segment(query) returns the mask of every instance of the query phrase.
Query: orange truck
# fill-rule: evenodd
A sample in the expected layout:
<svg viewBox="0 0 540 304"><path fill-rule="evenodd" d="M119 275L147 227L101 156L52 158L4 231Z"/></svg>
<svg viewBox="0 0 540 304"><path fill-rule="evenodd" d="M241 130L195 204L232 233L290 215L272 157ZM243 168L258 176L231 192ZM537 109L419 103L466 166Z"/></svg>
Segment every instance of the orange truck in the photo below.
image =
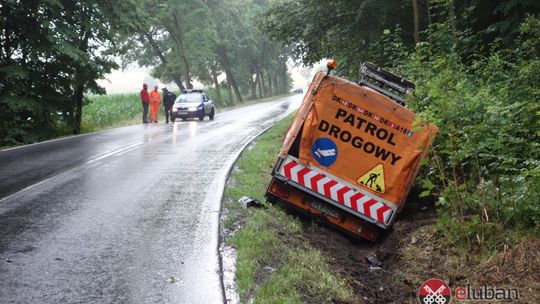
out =
<svg viewBox="0 0 540 304"><path fill-rule="evenodd" d="M278 202L306 213L352 235L375 241L381 232L389 229L404 205L419 169L421 161L426 155L438 130L436 126L423 121L405 106L404 97L414 89L414 84L370 63L365 63L361 68L362 80L356 83L331 75L329 71L335 67L335 61L329 61L328 73L320 72L316 74L286 135L272 173L273 177L266 193L267 199L274 203Z"/></svg>

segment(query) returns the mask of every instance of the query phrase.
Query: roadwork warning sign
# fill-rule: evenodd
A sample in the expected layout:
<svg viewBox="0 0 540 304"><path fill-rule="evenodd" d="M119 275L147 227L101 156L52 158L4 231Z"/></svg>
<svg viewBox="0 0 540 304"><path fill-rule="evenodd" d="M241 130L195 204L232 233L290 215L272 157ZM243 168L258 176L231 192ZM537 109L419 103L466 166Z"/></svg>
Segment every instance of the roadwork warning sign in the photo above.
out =
<svg viewBox="0 0 540 304"><path fill-rule="evenodd" d="M364 186L381 193L384 193L385 191L384 171L383 164L379 164L373 168L366 173L357 180L358 183Z"/></svg>

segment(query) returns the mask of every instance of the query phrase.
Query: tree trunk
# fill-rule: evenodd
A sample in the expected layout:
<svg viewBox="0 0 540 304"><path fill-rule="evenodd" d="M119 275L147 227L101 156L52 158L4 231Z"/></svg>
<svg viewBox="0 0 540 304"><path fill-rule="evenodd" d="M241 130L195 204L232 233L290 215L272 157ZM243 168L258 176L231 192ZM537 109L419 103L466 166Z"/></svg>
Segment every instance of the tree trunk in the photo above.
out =
<svg viewBox="0 0 540 304"><path fill-rule="evenodd" d="M428 0L426 0L427 13L428 21L428 25L431 25L432 23L432 18L431 14L430 1Z"/></svg>
<svg viewBox="0 0 540 304"><path fill-rule="evenodd" d="M182 38L181 28L180 23L178 19L178 15L175 11L172 15L175 23L175 28L173 29L167 27L168 31L173 38L177 46L177 50L180 58L184 66L184 78L186 85L187 89L193 89L191 82L190 69L189 62L187 58L186 53L184 46L184 42Z"/></svg>
<svg viewBox="0 0 540 304"><path fill-rule="evenodd" d="M73 134L80 134L81 130L82 112L85 82L82 70L84 69L84 66L77 62L77 68L75 69L74 78L73 76L74 81L72 85L74 91L72 96L74 105L73 110ZM84 26L81 26L81 34L80 43L78 49L84 53L88 52L88 43L90 39L91 35L91 31Z"/></svg>
<svg viewBox="0 0 540 304"><path fill-rule="evenodd" d="M274 89L276 93L276 94L283 93L282 91L283 90L279 88L278 83L278 77L279 73L278 75L277 71L273 79L274 83Z"/></svg>
<svg viewBox="0 0 540 304"><path fill-rule="evenodd" d="M220 57L220 61L225 71L227 79L227 81L233 89L236 96L237 101L242 102L243 100L240 91L233 75L229 60L227 53L227 52L224 46L219 46L217 49L218 56Z"/></svg>
<svg viewBox="0 0 540 304"><path fill-rule="evenodd" d="M263 96L268 96L267 93L268 92L267 89L265 82L265 81L262 69L258 71L260 75L259 75L263 90Z"/></svg>
<svg viewBox="0 0 540 304"><path fill-rule="evenodd" d="M213 78L214 85L216 92L216 98L218 99L217 102L223 102L221 94L221 92L217 75L217 73L215 65L211 65L210 68L211 68L212 80Z"/></svg>
<svg viewBox="0 0 540 304"><path fill-rule="evenodd" d="M164 55L158 45L153 38L151 33L146 31L145 30L144 35L145 37L148 41L152 47L153 50L155 54L159 57L163 64L167 64L167 61Z"/></svg>
<svg viewBox="0 0 540 304"><path fill-rule="evenodd" d="M188 61L186 57L187 56L182 56L182 60L184 64L184 77L186 84L187 89L192 89L193 87L192 82L191 84L190 70Z"/></svg>
<svg viewBox="0 0 540 304"><path fill-rule="evenodd" d="M234 92L237 101L242 102L243 100L242 96L240 92L237 84L234 77L232 72L230 68L225 69L226 73L227 80Z"/></svg>
<svg viewBox="0 0 540 304"><path fill-rule="evenodd" d="M179 73L174 73L172 76L173 81L179 88L182 93L185 89L184 85L183 84Z"/></svg>
<svg viewBox="0 0 540 304"><path fill-rule="evenodd" d="M418 0L412 0L413 13L414 25L414 31L413 35L414 37L415 43L419 43L420 41L420 37L419 30L420 32L419 25L419 21L418 4Z"/></svg>
<svg viewBox="0 0 540 304"><path fill-rule="evenodd" d="M250 82L251 88L251 98L252 100L257 99L257 81L256 79L252 79Z"/></svg>
<svg viewBox="0 0 540 304"><path fill-rule="evenodd" d="M81 130L82 112L83 100L84 86L82 85L78 85L74 90L73 96L72 96L75 107L74 106L73 121L73 134L80 134Z"/></svg>
<svg viewBox="0 0 540 304"><path fill-rule="evenodd" d="M233 92L231 85L229 82L227 82L228 92L229 97L228 104L232 104L234 103L234 99Z"/></svg>
<svg viewBox="0 0 540 304"><path fill-rule="evenodd" d="M453 41L455 44L456 40L456 19L454 7L454 0L450 0L449 3L449 13L451 26L452 32Z"/></svg>
<svg viewBox="0 0 540 304"><path fill-rule="evenodd" d="M258 76L256 72L255 72L256 70L257 69L252 66L250 66L250 73L251 77L250 77L251 95L251 99L257 99L257 93L256 95L257 85L257 78Z"/></svg>
<svg viewBox="0 0 540 304"><path fill-rule="evenodd" d="M280 77L280 81L281 91L284 93L288 90L290 86L288 74L287 76L287 68L285 64L282 64L280 68L280 72L279 73Z"/></svg>
<svg viewBox="0 0 540 304"><path fill-rule="evenodd" d="M257 70L258 72L257 77L259 81L259 88L260 98L264 98L262 97L266 94L266 90L264 87L264 81L262 73L263 68L264 70L264 65L266 54L266 48L267 44L265 39L263 42L261 55L260 58L260 62ZM264 93L261 89L261 85L264 90Z"/></svg>
<svg viewBox="0 0 540 304"><path fill-rule="evenodd" d="M272 82L272 78L270 72L267 73L268 79L268 90L269 96L272 96L273 95Z"/></svg>
<svg viewBox="0 0 540 304"><path fill-rule="evenodd" d="M263 98L263 94L262 85L261 79L259 73L260 75L260 70L258 69L256 73L257 75L256 77L257 83L259 94L259 98Z"/></svg>

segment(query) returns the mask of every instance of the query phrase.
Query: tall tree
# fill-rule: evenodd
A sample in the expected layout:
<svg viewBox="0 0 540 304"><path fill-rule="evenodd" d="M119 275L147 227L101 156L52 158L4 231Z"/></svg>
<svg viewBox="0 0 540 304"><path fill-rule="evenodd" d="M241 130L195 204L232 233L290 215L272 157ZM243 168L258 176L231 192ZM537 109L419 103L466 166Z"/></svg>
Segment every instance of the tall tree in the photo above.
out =
<svg viewBox="0 0 540 304"><path fill-rule="evenodd" d="M154 67L153 75L165 81L174 81L181 90L192 87L194 65L203 62L214 56L210 50L216 35L212 27L208 8L204 0L174 0L163 2L152 0L138 0L137 4L140 10L145 10L139 18L145 19L143 25L136 30L140 33L132 38L129 45L130 49L129 56L125 56L127 61L135 60L141 65Z"/></svg>
<svg viewBox="0 0 540 304"><path fill-rule="evenodd" d="M0 102L2 126L1 134L4 143L30 142L54 135L57 130L58 112L63 113L62 117L69 125L74 133L80 133L83 98L85 92L103 93L105 91L95 82L116 67L115 56L122 52L117 43L126 34L132 30L136 14L131 1L102 1L98 0L82 1L47 1L29 0L27 1L4 1L0 7L0 35L2 50L0 57L0 69L3 85L0 89Z"/></svg>
<svg viewBox="0 0 540 304"><path fill-rule="evenodd" d="M313 64L324 58L336 58L340 60L340 73L354 77L357 73L359 63L370 58L369 46L380 38L381 33L386 29L393 29L397 23L408 30L402 32L404 41L408 44L413 44L413 18L411 18L412 6L411 1L391 0L386 1L366 0L351 1L341 0L326 2L314 0L287 0L274 3L266 14L261 28L274 39L291 48L295 58L302 60L307 65Z"/></svg>
<svg viewBox="0 0 540 304"><path fill-rule="evenodd" d="M416 44L420 42L420 24L419 15L418 0L412 0L413 15L414 25L414 31L413 36Z"/></svg>
<svg viewBox="0 0 540 304"><path fill-rule="evenodd" d="M194 79L206 85L212 85L215 89L216 98L221 99L220 78L225 77L224 86L233 94L236 101L242 101L245 93L250 91L252 99L256 97L256 87L260 85L267 87L268 77L267 70L272 68L270 59L284 50L271 41L257 27L258 21L269 5L269 1L263 0L171 0L163 3L152 0L138 0L139 6L145 8L145 26L139 29L139 35L131 40L131 50L127 60L136 60L140 65L154 66L153 75L165 81L172 80L179 83L180 74L184 84L179 84L180 88L190 85Z"/></svg>
<svg viewBox="0 0 540 304"><path fill-rule="evenodd" d="M217 33L217 38L214 45L214 51L225 73L228 84L233 91L237 101L242 101L243 99L234 69L239 67L240 63L236 62L233 50L239 47L244 28L242 19L239 12L240 8L231 1L209 1L215 28Z"/></svg>
<svg viewBox="0 0 540 304"><path fill-rule="evenodd" d="M399 28L400 42L407 48L413 47L414 43L419 42L422 29L427 29L427 25L436 23L440 26L449 26L452 35L450 41L436 40L438 44L450 42L450 47L458 42L468 57L475 51L490 52L484 47L497 38L505 46L511 46L521 23L526 14L540 12L540 2L535 0L436 0L412 1L390 0L386 1L366 0L351 1L339 0L324 2L313 0L285 0L274 2L266 14L262 24L262 29L275 40L292 48L293 55L307 64L313 64L323 58L336 57L341 63L339 70L341 74L353 78L357 77L358 64L373 59L372 47L382 41L383 32ZM468 33L469 39L456 40L456 36L461 33ZM420 13L421 8L425 8L425 13Z"/></svg>

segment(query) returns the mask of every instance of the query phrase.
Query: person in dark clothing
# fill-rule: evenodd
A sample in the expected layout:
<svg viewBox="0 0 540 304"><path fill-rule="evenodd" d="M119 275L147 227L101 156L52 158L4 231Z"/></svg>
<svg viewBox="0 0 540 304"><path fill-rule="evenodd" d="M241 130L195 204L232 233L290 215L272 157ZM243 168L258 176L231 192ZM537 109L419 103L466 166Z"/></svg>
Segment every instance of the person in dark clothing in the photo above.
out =
<svg viewBox="0 0 540 304"><path fill-rule="evenodd" d="M142 117L143 123L149 123L147 118L148 114L150 98L149 97L148 87L147 84L143 84L143 88L140 92L140 96L143 108L143 113Z"/></svg>
<svg viewBox="0 0 540 304"><path fill-rule="evenodd" d="M166 88L166 87L162 89L163 93L163 100L166 123L169 123L169 119L171 116L171 110L176 98L175 94L171 92Z"/></svg>

